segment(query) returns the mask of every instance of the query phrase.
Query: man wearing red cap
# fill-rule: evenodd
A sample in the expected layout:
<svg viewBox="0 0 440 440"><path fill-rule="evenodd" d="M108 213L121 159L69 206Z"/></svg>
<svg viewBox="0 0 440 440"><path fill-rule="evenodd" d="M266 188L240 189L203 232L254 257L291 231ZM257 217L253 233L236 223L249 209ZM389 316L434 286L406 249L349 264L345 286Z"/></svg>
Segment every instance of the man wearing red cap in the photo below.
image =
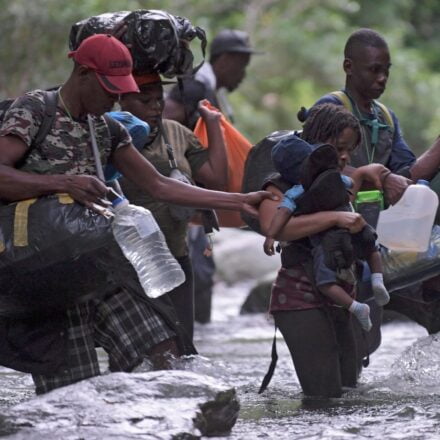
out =
<svg viewBox="0 0 440 440"><path fill-rule="evenodd" d="M255 212L255 207L270 193L230 194L199 189L162 176L132 145L130 136L123 126L118 124L112 140L103 114L111 109L121 94L137 92L138 88L131 74L132 60L128 49L114 37L107 35L95 35L83 41L77 50L68 55L76 62L71 75L58 91L58 106L49 133L39 145L31 145L42 122L45 109L44 91L38 90L30 92L18 99L6 114L0 130L0 200L10 202L56 193L67 193L79 203L90 206L106 196L108 189L97 177L97 169L91 147L91 129L94 129L102 164L111 163L132 182L158 199L173 203L206 208L234 209ZM99 374L95 344L101 346L108 352L111 371L130 371L147 356L163 352L165 348L175 354L179 353L175 329L149 303L131 295L122 288L104 297L79 303L51 319L54 325L59 321L61 327L56 334L43 334L41 321L36 328L30 329L29 338L43 338L48 352L53 345L65 344L67 353L60 368L50 374L33 374L37 394ZM12 329L20 324L20 320L12 320L6 324ZM88 114L94 122L89 125Z"/></svg>

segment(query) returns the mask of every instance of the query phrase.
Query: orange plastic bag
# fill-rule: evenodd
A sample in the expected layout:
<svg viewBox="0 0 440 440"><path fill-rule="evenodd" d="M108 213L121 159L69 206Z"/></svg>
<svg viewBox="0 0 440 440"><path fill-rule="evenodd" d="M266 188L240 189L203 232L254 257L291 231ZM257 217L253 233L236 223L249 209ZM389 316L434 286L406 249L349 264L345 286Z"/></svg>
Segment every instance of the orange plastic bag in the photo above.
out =
<svg viewBox="0 0 440 440"><path fill-rule="evenodd" d="M220 123L226 147L228 163L228 181L227 192L241 192L242 182L244 171L244 166L248 153L252 146L250 142L222 115L220 119ZM225 227L241 227L245 225L240 216L239 212L228 211L224 210L216 210L219 220L219 225ZM198 118L194 131L195 135L197 136L203 147L208 148L208 142L206 126L202 118ZM210 104L205 104L212 109L217 109Z"/></svg>

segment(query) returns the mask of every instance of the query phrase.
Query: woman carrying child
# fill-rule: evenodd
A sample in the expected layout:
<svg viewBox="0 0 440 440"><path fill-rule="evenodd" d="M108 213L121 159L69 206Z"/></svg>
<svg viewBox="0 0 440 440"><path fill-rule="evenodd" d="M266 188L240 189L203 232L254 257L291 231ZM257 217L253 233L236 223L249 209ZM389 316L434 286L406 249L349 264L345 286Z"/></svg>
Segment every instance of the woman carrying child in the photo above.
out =
<svg viewBox="0 0 440 440"><path fill-rule="evenodd" d="M270 311L289 348L298 378L305 396L340 397L344 387L356 387L359 370L358 358L349 305L355 303L355 281L337 284L348 307L340 307L331 300L331 295L322 295L320 289L316 289L313 267L312 248L309 238L335 227L345 229L354 235L364 229L366 223L359 214L348 211L323 211L297 216L289 216L286 225L273 237L279 241L289 243L281 248L281 258L282 266L273 287L270 305ZM349 153L358 145L360 138L360 131L358 122L352 114L340 106L325 104L312 110L303 128L302 140L310 144L324 143L332 145L338 153L340 169L349 163ZM380 174L382 165L375 164L356 169L351 176L355 184L355 191L361 181L368 180L374 186L381 189ZM273 218L278 210L279 202L269 201L260 205L260 223L263 234L272 235L271 225ZM292 187L292 183L279 177L270 179L264 187L282 198L284 193Z"/></svg>
<svg viewBox="0 0 440 440"><path fill-rule="evenodd" d="M285 194L282 202L271 223L264 245L265 254L274 255L274 237L278 235L291 216L331 210L349 211L353 210L350 200L354 201L355 191L361 182L355 186L353 179L340 173L349 159L352 150L339 146L338 151L330 144L311 145L294 134L281 140L272 150L272 160L282 179L293 185ZM370 307L366 304L357 301L347 293L341 284L356 286L353 268L354 258L365 259L368 263L371 273L372 288L376 302L381 306L389 302L389 296L383 282L381 255L376 243L376 233L370 225L366 225L358 234L351 234L345 229L333 228L310 237L313 266L313 282L317 289L334 303L345 308L356 317L365 331L371 331ZM358 168L356 178L362 172L362 168Z"/></svg>

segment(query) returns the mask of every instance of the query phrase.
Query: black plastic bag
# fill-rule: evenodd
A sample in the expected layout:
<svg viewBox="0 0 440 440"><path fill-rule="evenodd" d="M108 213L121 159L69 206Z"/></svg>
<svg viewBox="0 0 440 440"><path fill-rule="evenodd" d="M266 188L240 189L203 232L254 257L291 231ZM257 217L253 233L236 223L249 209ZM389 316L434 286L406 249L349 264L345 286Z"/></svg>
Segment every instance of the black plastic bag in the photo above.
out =
<svg viewBox="0 0 440 440"><path fill-rule="evenodd" d="M202 55L204 59L207 40L205 32L202 28L192 25L188 19L170 14L161 10L137 10L132 12L126 11L107 13L85 19L72 26L69 38L69 45L71 50L76 50L82 40L94 34L110 32L116 24L123 20L127 23L127 29L120 41L129 46L133 59L133 73L138 74L157 72L167 77L172 77L178 75L191 75L201 66L193 67L194 58L188 44L197 37L201 42Z"/></svg>
<svg viewBox="0 0 440 440"><path fill-rule="evenodd" d="M111 228L111 220L88 209L65 196L54 195L7 205L0 208L0 298L0 316L27 316L37 313L49 313L54 310L65 309L86 295L90 297L105 294L108 283L107 271L100 261L106 258L108 247L115 242Z"/></svg>
<svg viewBox="0 0 440 440"><path fill-rule="evenodd" d="M405 288L419 282L424 281L440 274L440 225L434 225L431 235L428 250L422 253L410 252L393 252L385 248L381 248L382 260L384 272L384 282L389 292Z"/></svg>

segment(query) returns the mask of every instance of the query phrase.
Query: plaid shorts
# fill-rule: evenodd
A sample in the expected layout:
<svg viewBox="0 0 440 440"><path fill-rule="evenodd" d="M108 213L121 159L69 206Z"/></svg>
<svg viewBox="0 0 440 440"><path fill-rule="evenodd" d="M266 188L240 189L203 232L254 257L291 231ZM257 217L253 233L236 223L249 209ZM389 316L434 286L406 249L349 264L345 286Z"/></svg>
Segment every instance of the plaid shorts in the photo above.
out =
<svg viewBox="0 0 440 440"><path fill-rule="evenodd" d="M175 334L148 304L122 290L100 301L91 301L79 304L67 311L68 324L67 331L67 336L69 367L58 374L53 376L41 375L32 375L36 388L36 393L41 394L56 388L70 384L100 374L98 360L95 346L101 346L109 355L109 371L121 371L128 372L138 365L153 347L165 340L172 338Z"/></svg>

